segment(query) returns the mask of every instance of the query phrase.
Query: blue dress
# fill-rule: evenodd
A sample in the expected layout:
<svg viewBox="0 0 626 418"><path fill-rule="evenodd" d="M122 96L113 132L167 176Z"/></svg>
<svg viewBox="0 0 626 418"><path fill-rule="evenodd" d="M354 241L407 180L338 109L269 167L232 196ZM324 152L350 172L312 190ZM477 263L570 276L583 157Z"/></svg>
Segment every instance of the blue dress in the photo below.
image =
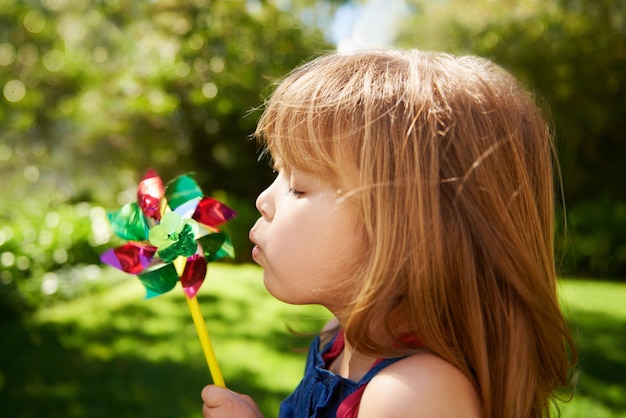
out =
<svg viewBox="0 0 626 418"><path fill-rule="evenodd" d="M379 359L358 383L331 372L327 369L334 359L343 349L343 334L341 330L333 339L322 348L320 348L320 337L315 338L310 347L303 378L292 394L281 403L279 418L321 418L325 417L340 418L356 417L361 395L366 386L379 371L403 358ZM328 356L329 352L335 355Z"/></svg>

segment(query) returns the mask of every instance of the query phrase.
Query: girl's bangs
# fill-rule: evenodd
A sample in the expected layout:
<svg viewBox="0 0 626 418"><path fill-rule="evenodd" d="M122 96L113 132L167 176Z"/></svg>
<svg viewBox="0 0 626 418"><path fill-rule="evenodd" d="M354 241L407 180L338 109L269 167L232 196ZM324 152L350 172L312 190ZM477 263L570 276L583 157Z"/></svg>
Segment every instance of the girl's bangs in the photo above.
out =
<svg viewBox="0 0 626 418"><path fill-rule="evenodd" d="M272 159L272 163L277 170L283 167L296 169L316 176L330 183L339 184L345 175L345 169L348 159L354 161L354 153L349 151L349 144L353 142L355 132L345 121L350 120L346 106L324 97L317 91L311 89L307 90L308 85L299 83L284 84L274 94L267 103L265 110L258 124L255 135L266 147Z"/></svg>

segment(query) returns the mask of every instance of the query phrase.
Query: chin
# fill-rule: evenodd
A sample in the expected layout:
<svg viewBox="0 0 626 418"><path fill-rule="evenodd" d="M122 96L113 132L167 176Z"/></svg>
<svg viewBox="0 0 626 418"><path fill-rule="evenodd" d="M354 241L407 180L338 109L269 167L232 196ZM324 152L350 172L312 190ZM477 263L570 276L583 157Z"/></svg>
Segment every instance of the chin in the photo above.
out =
<svg viewBox="0 0 626 418"><path fill-rule="evenodd" d="M305 303L300 302L296 300L287 293L278 288L273 284L275 283L264 274L264 285L269 294L277 300L281 301L281 302L293 305L300 305Z"/></svg>

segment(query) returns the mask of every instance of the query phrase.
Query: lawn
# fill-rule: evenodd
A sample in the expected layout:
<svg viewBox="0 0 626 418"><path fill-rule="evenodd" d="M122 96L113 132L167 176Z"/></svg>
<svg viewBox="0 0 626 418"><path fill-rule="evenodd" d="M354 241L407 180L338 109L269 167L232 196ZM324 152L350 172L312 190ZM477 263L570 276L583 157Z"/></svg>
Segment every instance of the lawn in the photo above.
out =
<svg viewBox="0 0 626 418"><path fill-rule="evenodd" d="M577 391L572 402L563 406L564 418L626 418L626 284L622 283L579 280L560 280L560 292L562 303L576 341L579 357Z"/></svg>
<svg viewBox="0 0 626 418"><path fill-rule="evenodd" d="M34 317L22 323L0 323L0 417L34 417L65 418L100 417L201 418L199 390L211 380L182 292L178 289L155 299L143 300L143 287L132 277L103 292L43 309ZM255 266L235 266L215 264L210 266L208 279L200 293L199 299L226 382L234 390L252 394L268 417L275 416L280 400L292 390L301 376L308 338L295 335L289 328L305 334L316 331L329 316L320 308L289 306L272 299L263 288L260 269ZM609 418L626 416L626 285L612 283L563 280L561 284L563 303L572 323L580 350L579 389L574 401L564 406L564 417Z"/></svg>

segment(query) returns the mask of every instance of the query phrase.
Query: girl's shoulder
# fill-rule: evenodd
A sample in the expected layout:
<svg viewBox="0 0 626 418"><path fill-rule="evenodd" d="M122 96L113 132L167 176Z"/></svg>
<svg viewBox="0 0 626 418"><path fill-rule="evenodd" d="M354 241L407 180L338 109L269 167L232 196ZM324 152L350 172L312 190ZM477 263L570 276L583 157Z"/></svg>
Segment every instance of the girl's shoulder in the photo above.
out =
<svg viewBox="0 0 626 418"><path fill-rule="evenodd" d="M477 418L481 417L481 410L479 396L470 379L454 366L431 352L422 352L403 359L387 367L375 376L364 391L359 410L359 418L377 417L376 418L392 417L396 418L421 416L428 417L458 417Z"/></svg>

